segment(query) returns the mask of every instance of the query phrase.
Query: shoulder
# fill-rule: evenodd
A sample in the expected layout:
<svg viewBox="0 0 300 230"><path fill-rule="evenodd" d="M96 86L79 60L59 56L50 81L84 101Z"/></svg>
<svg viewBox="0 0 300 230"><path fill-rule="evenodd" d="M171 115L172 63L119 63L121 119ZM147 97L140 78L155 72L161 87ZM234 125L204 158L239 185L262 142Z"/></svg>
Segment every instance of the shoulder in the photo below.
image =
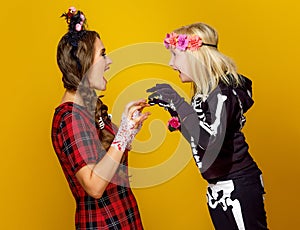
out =
<svg viewBox="0 0 300 230"><path fill-rule="evenodd" d="M54 116L59 117L63 117L67 115L72 113L74 105L72 102L66 102L64 103L59 105L55 110Z"/></svg>
<svg viewBox="0 0 300 230"><path fill-rule="evenodd" d="M75 104L71 102L67 102L58 106L55 110L54 116L53 119L53 125L61 128L65 126L66 124L73 123L73 125L79 122L92 123L93 125L94 121L91 115L89 115L87 111L82 106Z"/></svg>
<svg viewBox="0 0 300 230"><path fill-rule="evenodd" d="M61 127L62 123L65 121L71 116L72 112L73 103L64 103L60 105L59 105L55 110L53 118L53 126L54 128L58 128Z"/></svg>

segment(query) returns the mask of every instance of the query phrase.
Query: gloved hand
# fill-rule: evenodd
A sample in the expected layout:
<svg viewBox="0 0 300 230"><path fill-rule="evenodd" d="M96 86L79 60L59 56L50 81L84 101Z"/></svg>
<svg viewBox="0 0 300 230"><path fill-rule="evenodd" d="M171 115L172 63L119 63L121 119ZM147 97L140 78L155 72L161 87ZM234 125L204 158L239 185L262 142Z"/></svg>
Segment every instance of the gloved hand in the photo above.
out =
<svg viewBox="0 0 300 230"><path fill-rule="evenodd" d="M181 127L181 131L184 137L190 142L192 137L198 144L199 136L199 122L198 117L196 112L191 105L184 100L184 98L179 95L170 85L166 84L155 84L157 85L147 90L147 92L154 92L148 97L149 101L149 104L159 102L159 106L161 104L165 107L164 103L168 103L170 108L175 111L175 115L177 113L180 119ZM168 109L169 112L172 111Z"/></svg>
<svg viewBox="0 0 300 230"><path fill-rule="evenodd" d="M178 116L178 113L173 109L175 109L174 106L171 108L170 104L169 104L166 102L162 100L155 98L150 98L148 99L148 103L150 106L159 105L161 107L162 107L169 112L172 117L174 117Z"/></svg>
<svg viewBox="0 0 300 230"><path fill-rule="evenodd" d="M182 97L168 84L155 84L157 85L147 90L146 92L154 92L148 98L150 101L154 99L154 98L159 99L169 104L171 109L176 110L185 102L183 97Z"/></svg>

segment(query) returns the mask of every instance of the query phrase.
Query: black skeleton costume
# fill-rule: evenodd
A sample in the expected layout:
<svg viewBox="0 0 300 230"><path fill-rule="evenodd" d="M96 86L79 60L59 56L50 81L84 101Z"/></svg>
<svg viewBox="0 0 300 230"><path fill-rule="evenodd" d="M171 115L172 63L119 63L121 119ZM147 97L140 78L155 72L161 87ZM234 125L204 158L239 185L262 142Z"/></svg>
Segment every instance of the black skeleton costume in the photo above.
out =
<svg viewBox="0 0 300 230"><path fill-rule="evenodd" d="M204 179L208 180L207 198L207 202L212 219L216 229L267 229L267 225L263 203L263 197L264 191L261 178L261 172L257 165L249 153L249 148L242 130L246 120L244 114L253 105L251 80L240 75L243 85L238 87L233 87L222 82L207 96L195 94L190 105L172 89L169 85L163 84L159 84L147 91L154 92L149 98L150 102L157 97L161 100L166 102L168 109L171 107L177 112L181 123L181 131L186 140L190 143L194 160Z"/></svg>

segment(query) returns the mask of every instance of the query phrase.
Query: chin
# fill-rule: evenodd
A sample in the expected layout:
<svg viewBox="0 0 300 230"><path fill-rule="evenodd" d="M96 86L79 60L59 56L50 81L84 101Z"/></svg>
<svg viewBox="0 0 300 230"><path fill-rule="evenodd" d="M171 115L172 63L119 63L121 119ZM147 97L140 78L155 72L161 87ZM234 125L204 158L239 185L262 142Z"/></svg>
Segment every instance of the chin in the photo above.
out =
<svg viewBox="0 0 300 230"><path fill-rule="evenodd" d="M180 79L182 83L188 83L193 81L190 79L190 78L186 76L181 76L180 74Z"/></svg>
<svg viewBox="0 0 300 230"><path fill-rule="evenodd" d="M107 90L106 89L106 84L107 86L106 82L103 82L99 84L98 89L98 90L103 91Z"/></svg>
<svg viewBox="0 0 300 230"><path fill-rule="evenodd" d="M106 86L100 86L98 87L94 87L95 90L101 91L105 91L106 90Z"/></svg>
<svg viewBox="0 0 300 230"><path fill-rule="evenodd" d="M181 82L184 83L190 82L191 81L185 78L180 77Z"/></svg>

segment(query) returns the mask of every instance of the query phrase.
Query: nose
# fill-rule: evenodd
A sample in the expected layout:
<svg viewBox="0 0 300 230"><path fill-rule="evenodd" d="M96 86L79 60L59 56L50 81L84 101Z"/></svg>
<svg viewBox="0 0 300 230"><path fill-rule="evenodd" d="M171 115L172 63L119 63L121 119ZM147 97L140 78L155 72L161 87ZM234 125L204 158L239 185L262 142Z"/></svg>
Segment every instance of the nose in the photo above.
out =
<svg viewBox="0 0 300 230"><path fill-rule="evenodd" d="M169 62L169 66L174 67L174 60L173 56L172 56Z"/></svg>
<svg viewBox="0 0 300 230"><path fill-rule="evenodd" d="M112 64L112 59L111 61L110 57L106 56L106 60L105 58L106 62L107 67L108 66Z"/></svg>

